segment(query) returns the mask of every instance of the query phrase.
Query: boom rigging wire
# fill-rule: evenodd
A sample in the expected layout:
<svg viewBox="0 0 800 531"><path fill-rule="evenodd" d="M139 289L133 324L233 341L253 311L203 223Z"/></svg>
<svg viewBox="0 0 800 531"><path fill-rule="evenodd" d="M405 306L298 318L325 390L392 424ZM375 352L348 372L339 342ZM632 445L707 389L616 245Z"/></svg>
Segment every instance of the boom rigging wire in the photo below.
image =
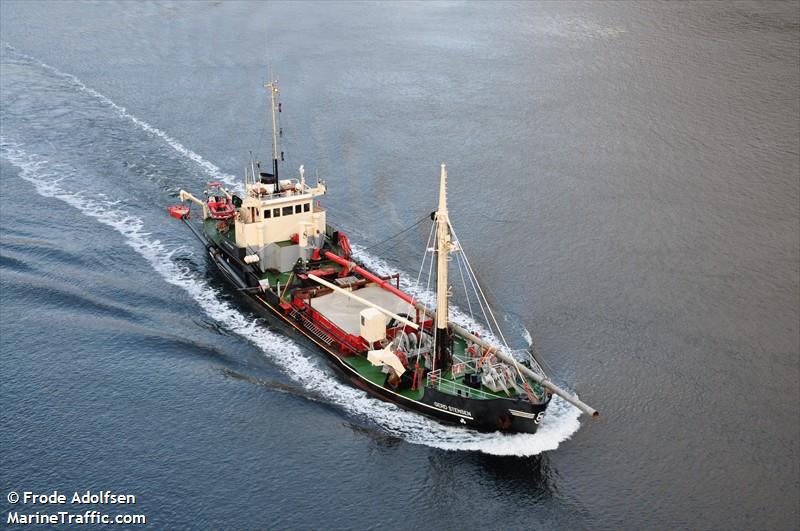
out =
<svg viewBox="0 0 800 531"><path fill-rule="evenodd" d="M468 259L461 246L457 235L452 225L448 222L449 228L458 245L458 250L456 254L457 262L471 319L475 320L471 303L464 276L464 270L466 270L469 281L490 334L494 334L496 329L497 334L509 353L511 351L500 326L490 306L487 298ZM365 251L378 247L418 226L430 216L426 215L411 225L380 242L363 249ZM436 224L434 223L431 228L421 266L416 279L415 286L419 294L421 276L423 271L428 252L432 251L430 244ZM521 372L516 360L514 360L514 368L525 386L526 390L530 395L530 390L527 385L527 381ZM431 257L428 277L424 292L429 292L433 269L433 257ZM417 358L420 354L422 345L422 330L417 337ZM530 351L531 361L539 362L540 356L535 356ZM433 352L436 352L436 337L434 333ZM413 301L418 298L414 295L409 305L409 310L413 305ZM431 369L435 370L435 355L432 359L433 365ZM534 351L536 347L531 343L531 347Z"/></svg>
<svg viewBox="0 0 800 531"><path fill-rule="evenodd" d="M486 325L490 334L497 334L507 350L511 351L500 326L489 304L487 297L478 281L477 276L463 250L459 244L459 251L455 253L470 316L474 321L474 314L464 275L464 271L471 287ZM425 215L414 223L391 236L377 243L362 249L362 252L376 248L412 230L428 219L430 215ZM432 225L422 263L414 286L419 290L421 277L427 254L430 250L430 241L436 224ZM428 280L426 284L425 292L429 292L432 273L433 260L431 260ZM536 351L535 361L548 365ZM448 223L455 240L460 241L452 225ZM421 335L418 339L417 351L421 350ZM535 351L536 347L531 343L531 349ZM495 298L494 294L490 291L491 295ZM415 295L414 299L419 299Z"/></svg>
<svg viewBox="0 0 800 531"><path fill-rule="evenodd" d="M415 285L418 293L419 291L421 275L424 268L425 260L427 256L427 250L430 246L434 231L435 224L432 224L426 244L426 250L423 255L423 259L418 274ZM421 329L418 335L417 352L418 357L420 353L423 333ZM427 292L430 282L431 274L429 273L426 289ZM413 308L413 302L409 302L409 313ZM412 301L416 299L417 292L412 298ZM431 270L433 261L431 258ZM424 315L423 320L424 322Z"/></svg>
<svg viewBox="0 0 800 531"><path fill-rule="evenodd" d="M483 311L483 305L481 305L481 298L486 306L486 308L494 323L500 338L508 351L512 352L504 336L497 320L489 304L488 300L479 283L476 275L470 264L452 224L449 227L454 237L459 243L460 253L464 260L465 265L467 269L467 275L476 292L479 304ZM538 354L534 357L533 352L528 352L535 362L540 362L547 366L550 371L553 372L551 367ZM486 318L485 312L484 317L487 321L491 333L492 331L491 323ZM532 350L536 349L531 345ZM519 368L515 367L519 373Z"/></svg>
<svg viewBox="0 0 800 531"><path fill-rule="evenodd" d="M430 217L426 215L420 219L410 226L376 244L370 246L363 249L365 251L372 249L384 244L393 239L405 233L418 226Z"/></svg>
<svg viewBox="0 0 800 531"><path fill-rule="evenodd" d="M469 293L467 289L460 258L458 254L456 254L456 263L457 263L464 290L465 297L467 302L468 308L470 314L470 318L474 321L474 317L470 300Z"/></svg>

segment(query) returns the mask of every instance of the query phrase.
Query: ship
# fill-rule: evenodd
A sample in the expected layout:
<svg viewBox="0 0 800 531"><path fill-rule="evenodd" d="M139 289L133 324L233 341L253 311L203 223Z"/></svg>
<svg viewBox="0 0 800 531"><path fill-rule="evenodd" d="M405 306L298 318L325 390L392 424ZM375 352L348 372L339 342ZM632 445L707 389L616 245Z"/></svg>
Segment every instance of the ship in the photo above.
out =
<svg viewBox="0 0 800 531"><path fill-rule="evenodd" d="M327 193L327 183L317 177L314 183L307 182L303 165L294 178L284 179L278 173L284 157L278 145L282 132L275 117L282 111L277 80L265 83L272 133L272 165L266 166L251 158L244 171L244 190L232 190L220 181L208 182L201 197L180 189L180 203L168 207L169 214L185 223L205 247L209 257L233 289L263 317L281 322L307 339L350 383L374 396L445 423L485 432L536 433L554 396L560 397L595 419L600 413L551 380L532 350L510 350L474 272L460 244L450 220L447 199L447 165L439 167L438 204L430 216L431 228L420 270L420 277L428 257L428 287L435 275L435 298L429 290L427 300L435 301L435 308L428 307L418 275L414 290L401 288L399 273L388 277L371 270L357 257L345 232L330 224L320 198ZM451 318L449 272L453 256L457 256L462 281L465 273L489 330L455 323ZM200 207L202 226L195 221L191 208L194 203Z"/></svg>

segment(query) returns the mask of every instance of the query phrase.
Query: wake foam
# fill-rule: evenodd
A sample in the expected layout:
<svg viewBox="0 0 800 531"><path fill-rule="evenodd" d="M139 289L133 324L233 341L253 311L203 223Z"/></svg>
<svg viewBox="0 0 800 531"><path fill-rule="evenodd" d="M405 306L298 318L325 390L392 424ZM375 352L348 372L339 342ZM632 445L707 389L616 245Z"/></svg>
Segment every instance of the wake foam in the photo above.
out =
<svg viewBox="0 0 800 531"><path fill-rule="evenodd" d="M235 176L225 173L218 167L164 132L133 115L103 94L85 85L78 77L65 72L19 50L9 43L3 43L3 46L17 56L37 65L68 82L80 91L88 94L114 110L119 117L132 123L143 130L163 140L177 152L198 164L211 178L221 181L234 188L242 186ZM466 314L456 306L452 306L450 316L453 321L472 331L476 331L493 343L500 344L500 340L480 321ZM353 248L357 253L358 259L371 270L383 275L393 274L394 270L384 261L365 252L361 246L354 244ZM401 287L421 302L429 307L435 304L435 293L418 286L405 275L401 280ZM532 344L528 330L523 330L527 335L526 340L529 346Z"/></svg>
<svg viewBox="0 0 800 531"><path fill-rule="evenodd" d="M522 334L525 341L529 347L533 347L533 339L531 334L529 330L528 329L523 327L522 330Z"/></svg>
<svg viewBox="0 0 800 531"><path fill-rule="evenodd" d="M287 375L305 388L353 415L373 423L388 433L410 442L447 450L478 451L494 455L528 456L555 449L579 429L579 411L559 398L554 396L537 434L486 434L443 425L419 415L405 411L394 405L371 398L365 392L343 384L323 370L294 343L285 337L271 332L259 324L259 320L241 313L221 298L221 294L204 280L172 260L180 248L170 248L144 230L143 220L121 209L119 201L112 201L100 196L88 197L80 191L69 191L60 186L59 175L63 175L63 167L56 173L46 160L23 150L21 145L0 138L0 155L20 170L20 177L32 184L41 196L60 200L101 223L111 227L122 235L126 244L142 256L165 281L186 291L209 317L255 344L275 363L283 368ZM177 151L201 165L209 175L228 184L235 182L233 177L223 173L215 166L156 128L135 117L103 95L86 86L76 77L58 70L19 52L14 52L69 80L79 88L114 108L121 117L163 139ZM383 261L361 253L364 264L380 272L388 268ZM463 321L469 321L468 317L462 314L457 316ZM480 326L473 322L473 328Z"/></svg>
<svg viewBox="0 0 800 531"><path fill-rule="evenodd" d="M213 179L223 182L231 187L236 187L240 184L234 175L223 172L220 168L185 146L162 130L157 128L129 113L125 107L119 105L101 93L85 85L78 77L60 70L18 50L12 45L8 43L3 43L4 47L11 51L17 56L37 65L69 83L80 91L86 93L112 109L119 117L132 123L148 133L161 139L176 151L196 163Z"/></svg>

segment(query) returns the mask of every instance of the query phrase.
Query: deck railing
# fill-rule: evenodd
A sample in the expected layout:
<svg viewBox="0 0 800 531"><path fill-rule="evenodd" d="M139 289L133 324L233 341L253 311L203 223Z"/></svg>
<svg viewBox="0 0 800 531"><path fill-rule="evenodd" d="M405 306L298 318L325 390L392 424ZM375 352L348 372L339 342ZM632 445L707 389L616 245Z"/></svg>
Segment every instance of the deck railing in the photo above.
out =
<svg viewBox="0 0 800 531"><path fill-rule="evenodd" d="M497 398L497 395L485 392L485 391L468 386L453 379L442 377L440 368L427 374L427 387L436 389L449 394L463 396L469 398L492 399Z"/></svg>
<svg viewBox="0 0 800 531"><path fill-rule="evenodd" d="M485 360L480 364L481 358L462 357L457 355L453 355L453 366L452 364L453 374L477 374L481 373L484 367L500 367L505 365L502 363L491 363Z"/></svg>
<svg viewBox="0 0 800 531"><path fill-rule="evenodd" d="M490 363L485 360L482 365L479 358L463 358L454 354L453 363L450 369L450 378L442 376L440 368L427 374L428 386L442 391L469 397L489 399L496 398L502 395L488 393L480 389L476 389L456 380L466 374L482 374L484 369L490 370L510 367L502 362ZM531 356L530 361L533 370L543 375L544 374L537 362ZM518 392L513 385L508 388L514 391L510 396L525 397L525 393ZM538 393L533 392L537 399L541 399ZM520 387L521 383L516 381L515 385Z"/></svg>

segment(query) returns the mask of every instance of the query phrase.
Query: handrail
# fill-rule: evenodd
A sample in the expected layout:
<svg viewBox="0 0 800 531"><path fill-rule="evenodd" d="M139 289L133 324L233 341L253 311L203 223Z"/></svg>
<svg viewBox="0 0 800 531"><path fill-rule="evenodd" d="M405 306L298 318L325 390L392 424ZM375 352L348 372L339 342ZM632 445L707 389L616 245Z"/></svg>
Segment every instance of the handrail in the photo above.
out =
<svg viewBox="0 0 800 531"><path fill-rule="evenodd" d="M473 358L463 358L454 354L453 359L453 367L460 365L464 366L458 370L463 374L481 374L486 370L506 368L509 367L507 363L497 362L491 364L484 362L482 365L478 366L479 359ZM467 389L470 393L479 391L485 393L485 392L459 383L454 380L450 380L443 378L439 375L435 374L433 378L434 384L437 380L444 380L449 383L452 382L453 390L458 389ZM538 393L533 394L540 403L542 398ZM428 374L441 373L439 369ZM498 395L489 395L487 396L495 399ZM527 382L522 381L521 385L527 385ZM520 384L520 382L515 382L515 386ZM518 387L515 392L519 393Z"/></svg>
<svg viewBox="0 0 800 531"><path fill-rule="evenodd" d="M279 192L268 193L263 196L259 194L250 194L255 198L264 201L268 200L294 196L300 196L306 194L310 195L310 190L313 189L306 184L306 190L298 191L293 189L285 191Z"/></svg>
<svg viewBox="0 0 800 531"><path fill-rule="evenodd" d="M599 418L599 412L579 399L577 395L571 393L554 384L548 377L538 373L519 363L512 357L502 351L498 350L494 353L499 360L516 367L521 372L526 376L532 379L544 387L551 393L559 396L579 409L594 419ZM464 328L456 324L451 322L450 325L455 332L463 337L472 341L485 348L495 348L483 339L476 336ZM417 309L429 316L435 316L435 312L427 308L419 302L415 302Z"/></svg>
<svg viewBox="0 0 800 531"><path fill-rule="evenodd" d="M447 392L448 387L452 395L458 390L463 390L466 397L475 397L485 399L496 399L497 395L485 392L481 389L476 389L460 383L452 379L448 379L441 376L441 368L428 373L426 379L426 386L428 387Z"/></svg>

